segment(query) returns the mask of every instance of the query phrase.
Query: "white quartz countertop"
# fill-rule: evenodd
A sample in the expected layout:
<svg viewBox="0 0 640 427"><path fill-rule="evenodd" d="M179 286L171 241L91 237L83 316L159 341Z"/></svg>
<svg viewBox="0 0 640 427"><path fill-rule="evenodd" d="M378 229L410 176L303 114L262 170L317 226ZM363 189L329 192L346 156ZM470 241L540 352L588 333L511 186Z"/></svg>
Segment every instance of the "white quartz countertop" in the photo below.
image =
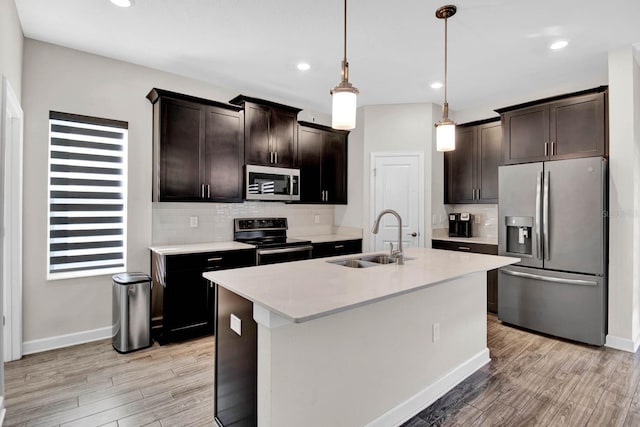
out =
<svg viewBox="0 0 640 427"><path fill-rule="evenodd" d="M468 238L462 237L456 237L440 236L436 237L434 236L431 240L436 240L458 242L473 243L477 244L498 245L498 241L497 237L472 237Z"/></svg>
<svg viewBox="0 0 640 427"><path fill-rule="evenodd" d="M328 234L324 235L296 235L291 237L304 240L309 240L313 243L323 243L340 241L353 240L361 240L363 237L356 237L347 235L333 234Z"/></svg>
<svg viewBox="0 0 640 427"><path fill-rule="evenodd" d="M473 273L497 268L521 261L517 258L422 248L407 248L404 255L415 259L405 261L405 265L379 265L367 268L351 268L326 262L330 260L359 257L355 255L317 259L203 273L204 277L286 319L299 323L386 299Z"/></svg>
<svg viewBox="0 0 640 427"><path fill-rule="evenodd" d="M246 249L252 249L256 246L232 241L222 242L201 243L193 244L173 245L153 246L149 247L150 250L161 255L172 255L207 252L215 252Z"/></svg>

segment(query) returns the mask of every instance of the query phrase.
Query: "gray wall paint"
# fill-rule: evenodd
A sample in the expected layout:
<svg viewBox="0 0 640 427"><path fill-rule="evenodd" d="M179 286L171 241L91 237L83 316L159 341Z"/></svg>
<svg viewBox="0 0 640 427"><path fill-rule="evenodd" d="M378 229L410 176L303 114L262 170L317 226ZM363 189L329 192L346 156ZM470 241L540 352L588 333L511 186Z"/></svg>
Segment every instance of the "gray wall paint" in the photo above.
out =
<svg viewBox="0 0 640 427"><path fill-rule="evenodd" d="M53 110L128 121L129 125L129 161L127 270L149 272L149 256L147 247L152 243L151 169L152 165L152 106L145 97L151 88L156 87L225 102L238 94L236 90L214 87L206 83L159 71L33 40L26 38L24 53L24 77L23 108L25 112L24 176L24 252L29 265L24 272L24 342L109 327L111 323L111 276L106 276L50 281L46 279L48 132L48 112ZM304 110L299 117L303 120L329 123L329 116ZM259 97L262 94L246 94Z"/></svg>

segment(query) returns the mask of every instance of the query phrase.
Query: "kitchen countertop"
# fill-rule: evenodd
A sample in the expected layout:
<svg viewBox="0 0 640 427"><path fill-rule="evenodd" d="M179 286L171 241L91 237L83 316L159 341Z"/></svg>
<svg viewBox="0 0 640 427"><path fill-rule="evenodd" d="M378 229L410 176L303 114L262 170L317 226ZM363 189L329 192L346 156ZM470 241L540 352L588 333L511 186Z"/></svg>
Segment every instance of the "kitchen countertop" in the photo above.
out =
<svg viewBox="0 0 640 427"><path fill-rule="evenodd" d="M472 237L468 238L462 237L456 237L440 236L436 237L434 236L431 240L436 240L456 242L460 242L480 244L494 245L498 246L498 241L497 237Z"/></svg>
<svg viewBox="0 0 640 427"><path fill-rule="evenodd" d="M300 323L390 298L473 273L490 270L518 262L518 258L496 256L422 248L407 248L404 255L415 259L405 261L405 265L388 264L364 268L351 268L326 262L332 260L358 257L358 255L326 258L203 273L204 277L290 321Z"/></svg>
<svg viewBox="0 0 640 427"><path fill-rule="evenodd" d="M251 249L255 248L255 246L233 241L228 241L224 242L199 243L195 244L171 245L153 246L149 247L150 250L161 255L173 255L194 253L228 251L232 250Z"/></svg>
<svg viewBox="0 0 640 427"><path fill-rule="evenodd" d="M300 236L296 235L291 237L298 239L309 240L313 243L323 243L340 241L351 240L361 240L363 237L356 237L347 235L333 234L328 234L324 235L304 235Z"/></svg>

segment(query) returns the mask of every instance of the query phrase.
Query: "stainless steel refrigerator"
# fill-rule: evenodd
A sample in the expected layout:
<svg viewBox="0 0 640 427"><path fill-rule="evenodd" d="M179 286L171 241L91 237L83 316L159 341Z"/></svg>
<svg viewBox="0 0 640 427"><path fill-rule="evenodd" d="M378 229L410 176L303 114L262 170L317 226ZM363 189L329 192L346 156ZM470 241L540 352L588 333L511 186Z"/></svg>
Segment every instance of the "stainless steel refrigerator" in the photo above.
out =
<svg viewBox="0 0 640 427"><path fill-rule="evenodd" d="M498 316L503 322L561 337L596 345L603 345L606 332L607 304L608 221L607 161L600 157L594 157L505 166L499 167L499 255L521 257L520 263L500 269L498 283Z"/></svg>

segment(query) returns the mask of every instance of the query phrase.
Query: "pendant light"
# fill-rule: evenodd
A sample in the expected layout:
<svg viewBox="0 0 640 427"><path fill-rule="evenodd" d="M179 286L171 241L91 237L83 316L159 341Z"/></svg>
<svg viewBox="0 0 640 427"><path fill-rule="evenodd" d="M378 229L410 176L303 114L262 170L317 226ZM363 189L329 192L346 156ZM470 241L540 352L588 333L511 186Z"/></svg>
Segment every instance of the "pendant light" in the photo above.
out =
<svg viewBox="0 0 640 427"><path fill-rule="evenodd" d="M359 92L348 80L349 76L349 66L347 60L347 0L344 0L344 55L341 67L341 80L339 84L330 91L332 98L332 125L333 129L348 130L354 129L356 125L356 108L357 106L356 99Z"/></svg>
<svg viewBox="0 0 640 427"><path fill-rule="evenodd" d="M443 114L443 118L439 121L435 123L436 131L436 147L437 151L450 151L455 150L455 123L448 117L447 86L447 19L454 15L458 9L453 5L446 5L436 9L435 16L439 19L444 19L445 25L445 33L444 78L444 93Z"/></svg>

